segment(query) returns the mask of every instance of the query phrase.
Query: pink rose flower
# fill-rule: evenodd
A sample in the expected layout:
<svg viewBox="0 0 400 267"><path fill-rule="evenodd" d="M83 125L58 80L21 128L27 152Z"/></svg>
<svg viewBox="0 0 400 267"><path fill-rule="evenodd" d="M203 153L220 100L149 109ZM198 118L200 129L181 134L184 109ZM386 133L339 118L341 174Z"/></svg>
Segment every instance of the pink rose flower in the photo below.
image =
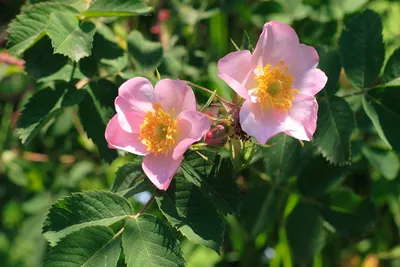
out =
<svg viewBox="0 0 400 267"><path fill-rule="evenodd" d="M196 111L196 103L193 91L185 82L178 80L164 79L158 82L154 88L146 78L137 77L126 81L119 89L118 97L114 100L117 113L108 123L105 134L109 147L124 150L133 154L145 156L142 165L143 170L155 186L162 190L166 190L182 161L183 155L191 144L201 139L210 128L211 123L205 115Z"/></svg>
<svg viewBox="0 0 400 267"><path fill-rule="evenodd" d="M283 132L297 139L309 141L311 140L316 128L318 105L314 96L325 86L327 79L325 73L316 68L319 61L319 56L314 48L300 43L295 31L290 26L274 21L265 24L253 54L247 50L230 53L218 61L219 76L240 96L246 100L240 110L240 123L243 129L247 134L256 138L260 144L265 144L270 138L279 133Z"/></svg>

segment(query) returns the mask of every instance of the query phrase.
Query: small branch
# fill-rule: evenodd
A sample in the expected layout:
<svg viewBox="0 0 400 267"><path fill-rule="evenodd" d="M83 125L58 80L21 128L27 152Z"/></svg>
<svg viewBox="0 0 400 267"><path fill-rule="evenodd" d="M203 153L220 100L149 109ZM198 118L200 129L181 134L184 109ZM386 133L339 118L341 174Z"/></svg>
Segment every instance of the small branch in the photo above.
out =
<svg viewBox="0 0 400 267"><path fill-rule="evenodd" d="M187 81L185 80L186 83L191 86L195 87L204 91L210 94L214 94L214 92L202 86L196 84L189 81ZM217 94L215 94L216 99L217 98L221 101L229 105L230 105L234 106L235 104L225 99Z"/></svg>
<svg viewBox="0 0 400 267"><path fill-rule="evenodd" d="M148 208L155 198L154 195L153 195L144 206L137 214L132 217L136 219L137 218Z"/></svg>
<svg viewBox="0 0 400 267"><path fill-rule="evenodd" d="M114 238L119 237L117 236L121 235L124 230L124 227L123 227L112 237Z"/></svg>

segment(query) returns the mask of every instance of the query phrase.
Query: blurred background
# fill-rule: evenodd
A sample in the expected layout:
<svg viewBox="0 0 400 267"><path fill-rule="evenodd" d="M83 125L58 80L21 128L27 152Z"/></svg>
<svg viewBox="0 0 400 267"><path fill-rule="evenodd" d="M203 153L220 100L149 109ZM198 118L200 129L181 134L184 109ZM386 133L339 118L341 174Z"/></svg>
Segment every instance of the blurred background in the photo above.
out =
<svg viewBox="0 0 400 267"><path fill-rule="evenodd" d="M46 82L54 71L46 68L48 54L28 51L24 57L27 62L9 55L6 48L6 29L11 20L24 9L24 4L42 2L38 0L0 0L0 267L39 267L48 248L47 243L40 233L46 211L55 200L72 192L93 189L109 189L114 179L114 174L118 167L132 159L131 155L122 156L108 163L104 162L96 147L83 130L76 105L65 108L56 120L50 121L27 146L23 146L16 134L17 119L21 108L33 92L42 88L36 81ZM217 77L217 60L235 49L235 45L249 48L255 45L264 23L273 20L288 23L295 29L302 43L318 47L328 46L336 49L345 16L367 8L374 10L382 16L384 41L386 48L386 60L400 44L400 2L385 0L282 0L266 1L244 0L149 0L149 5L155 8L150 16L99 19L97 25L99 32L95 37L95 42L110 41L121 51L127 50L126 35L134 29L140 31L147 40L161 43L164 51L163 61L158 69L162 75L189 80L211 89L218 88L218 93L227 99L231 99L231 92L225 83ZM386 151L375 153L362 149L365 143L374 142L376 134L371 130L371 124L360 107L360 96L346 98L356 115L358 128L353 139L353 164L341 173L340 186L336 197L349 205L367 196L378 211L373 227L357 235L330 235L323 248L314 261L314 267L325 266L357 267L400 266L400 198L399 157L396 152ZM259 192L260 183L249 178L250 174L243 172L241 188L244 199L241 217L229 217L223 254L219 255L205 247L197 246L183 239L182 246L189 266L292 266L286 239L283 232L283 224L291 204L298 197L293 193L277 198L276 207L269 230L253 239L248 233L253 221L251 210L256 206L260 206L266 191ZM116 58L105 58L94 49L93 56L81 61L77 75L83 80L89 76L93 57L102 63L97 67L99 72L106 73L112 68L118 68L117 81L121 82L136 75L135 71L126 67L123 56ZM339 94L347 94L354 90L342 73ZM134 196L132 202L137 209L147 200L148 194ZM389 164L391 171L381 170L383 164ZM197 92L200 99L206 102L207 96ZM358 220L369 220L368 215L363 214ZM111 103L116 93L115 89L110 95ZM156 80L155 74L149 74L149 78ZM48 45L48 39L44 39L43 46ZM309 171L310 176L321 174ZM114 112L111 104L109 114Z"/></svg>

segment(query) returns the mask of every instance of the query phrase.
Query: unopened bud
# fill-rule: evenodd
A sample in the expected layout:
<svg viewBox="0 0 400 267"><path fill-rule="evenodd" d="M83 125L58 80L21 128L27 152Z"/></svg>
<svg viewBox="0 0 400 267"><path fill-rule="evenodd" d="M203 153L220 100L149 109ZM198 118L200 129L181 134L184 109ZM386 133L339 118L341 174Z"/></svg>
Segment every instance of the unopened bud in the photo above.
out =
<svg viewBox="0 0 400 267"><path fill-rule="evenodd" d="M229 129L227 125L223 123L221 123L217 125L212 127L211 128L206 134L205 139L205 143L210 146L220 146L224 145L227 141L229 132Z"/></svg>

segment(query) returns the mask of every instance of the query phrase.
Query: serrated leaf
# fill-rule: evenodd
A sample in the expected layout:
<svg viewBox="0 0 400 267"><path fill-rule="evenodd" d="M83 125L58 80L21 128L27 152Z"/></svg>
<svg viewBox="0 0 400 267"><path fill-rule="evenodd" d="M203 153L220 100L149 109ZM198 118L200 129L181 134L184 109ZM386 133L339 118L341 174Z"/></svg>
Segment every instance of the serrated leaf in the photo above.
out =
<svg viewBox="0 0 400 267"><path fill-rule="evenodd" d="M78 104L82 102L85 97L87 93L87 91L83 89L77 89L73 86L70 86L64 96L62 100L61 105L63 107L73 106Z"/></svg>
<svg viewBox="0 0 400 267"><path fill-rule="evenodd" d="M60 111L57 111L56 105L61 99L64 92L65 88L62 83L54 90L48 88L38 91L30 98L28 102L24 107L18 120L18 127L17 132L23 144L29 143L37 134L44 125L51 119L58 115Z"/></svg>
<svg viewBox="0 0 400 267"><path fill-rule="evenodd" d="M400 77L400 48L397 48L393 53L389 59L385 67L384 72L382 78L384 82L389 83L393 83L393 81L398 80ZM400 86L400 82L399 80L399 84Z"/></svg>
<svg viewBox="0 0 400 267"><path fill-rule="evenodd" d="M218 156L216 156L214 161L208 161L207 164L212 164L213 167L208 176L201 176L186 159L181 166L185 178L196 186L200 188L204 195L209 198L214 205L223 212L232 214L234 213L238 214L241 204L241 196L240 191L235 179L231 162L227 159L222 159Z"/></svg>
<svg viewBox="0 0 400 267"><path fill-rule="evenodd" d="M126 164L119 168L116 174L115 180L110 191L114 192L126 198L133 196L135 194L140 193L147 190L153 189L154 187L143 171L142 168L142 162L139 160L135 160L134 162L130 162Z"/></svg>
<svg viewBox="0 0 400 267"><path fill-rule="evenodd" d="M158 266L183 267L185 263L179 243L162 221L151 215L143 214L137 218L133 218L128 220L125 225L124 231L122 234L122 240L125 256L125 260L127 267Z"/></svg>
<svg viewBox="0 0 400 267"><path fill-rule="evenodd" d="M277 182L282 182L291 176L293 173L299 153L300 143L295 139L283 133L282 133L273 138L267 143L272 146L267 148L262 148L263 157L265 166L265 171L271 178Z"/></svg>
<svg viewBox="0 0 400 267"><path fill-rule="evenodd" d="M8 33L7 39L8 41L9 52L13 55L19 55L29 48L42 38L45 34L45 31L50 22L50 17L52 13L62 10L64 13L77 14L77 10L67 5L58 3L40 3L36 5L33 5L26 9L24 13L19 15L11 22L7 31Z"/></svg>
<svg viewBox="0 0 400 267"><path fill-rule="evenodd" d="M103 119L101 111L95 104L92 94L86 94L86 95L82 102L79 103L79 117L81 121L85 131L87 135L96 145L99 150L100 154L107 162L111 162L113 160L117 157L117 151L109 149L106 141L104 135L106 127L106 123Z"/></svg>
<svg viewBox="0 0 400 267"><path fill-rule="evenodd" d="M330 49L326 47L317 47L317 51L320 59L319 63L318 68L325 72L328 78L328 80L323 90L318 94L322 96L325 95L330 96L334 94L337 90L337 83L338 85L341 69L340 54L335 50Z"/></svg>
<svg viewBox="0 0 400 267"><path fill-rule="evenodd" d="M103 226L92 226L83 228L69 235L61 240L46 256L44 262L44 267L58 267L62 266L77 267L96 267L100 266L109 267L116 267L121 251L121 239L118 237L114 237L114 233L110 228Z"/></svg>
<svg viewBox="0 0 400 267"><path fill-rule="evenodd" d="M297 185L299 190L302 194L306 196L315 198L325 194L330 190L339 184L345 177L345 168L341 167L337 167L330 164L324 159L321 157L316 157L306 166L298 177L297 181Z"/></svg>
<svg viewBox="0 0 400 267"><path fill-rule="evenodd" d="M146 40L140 32L135 30L129 33L127 41L128 43L128 51L131 57L137 68L141 70L146 73L153 72L161 63L163 56L163 49L160 42L154 42Z"/></svg>
<svg viewBox="0 0 400 267"><path fill-rule="evenodd" d="M148 13L152 11L152 8L146 5L145 1L141 0L94 0L88 9L82 12L83 15L87 17L98 17L121 16L126 16L143 15Z"/></svg>
<svg viewBox="0 0 400 267"><path fill-rule="evenodd" d="M220 252L223 241L224 230L224 222L210 201L204 196L202 194L198 188L191 183L187 182L183 177L176 175L173 181L167 191L158 191L156 195L156 200L159 207L164 216L166 217L173 227L175 227L190 240L196 243L204 245L214 250L218 253Z"/></svg>
<svg viewBox="0 0 400 267"><path fill-rule="evenodd" d="M385 51L382 36L382 24L380 16L373 11L367 9L362 13L358 13L346 19L344 23L344 29L341 34L339 42L342 62L345 71L350 81L356 86L360 88L366 88L371 86L376 80L379 74L383 64Z"/></svg>
<svg viewBox="0 0 400 267"><path fill-rule="evenodd" d="M93 43L93 37L96 30L95 24L89 21L87 21L80 23L78 19L74 15L61 12L53 12L50 17L50 23L47 28L46 31L52 42L52 45L54 49L54 53L62 54L69 57L74 61L79 61L80 59L91 55L91 51Z"/></svg>
<svg viewBox="0 0 400 267"><path fill-rule="evenodd" d="M365 98L365 104L368 104L366 112L372 121L378 133L382 140L386 140L394 150L400 151L400 141L399 137L400 127L400 107L399 103L400 99L400 87L386 87L381 91L375 90L368 93Z"/></svg>
<svg viewBox="0 0 400 267"><path fill-rule="evenodd" d="M351 154L350 153L350 137L356 126L353 112L346 101L344 99L334 96L326 97L325 101L321 101L319 104L317 128L313 138L313 142L324 157L333 164L343 165L344 164L350 163Z"/></svg>
<svg viewBox="0 0 400 267"><path fill-rule="evenodd" d="M294 262L301 266L312 266L314 257L320 252L323 247L325 242L326 232L323 225L324 221L313 206L304 204L300 202L288 216L286 224L286 229L288 241Z"/></svg>
<svg viewBox="0 0 400 267"><path fill-rule="evenodd" d="M47 240L53 244L57 243L62 238L84 227L96 225L108 226L126 218L132 214L133 210L129 202L124 198L114 193L105 191L88 191L80 193L74 193L54 203L50 209L43 227L43 233Z"/></svg>

